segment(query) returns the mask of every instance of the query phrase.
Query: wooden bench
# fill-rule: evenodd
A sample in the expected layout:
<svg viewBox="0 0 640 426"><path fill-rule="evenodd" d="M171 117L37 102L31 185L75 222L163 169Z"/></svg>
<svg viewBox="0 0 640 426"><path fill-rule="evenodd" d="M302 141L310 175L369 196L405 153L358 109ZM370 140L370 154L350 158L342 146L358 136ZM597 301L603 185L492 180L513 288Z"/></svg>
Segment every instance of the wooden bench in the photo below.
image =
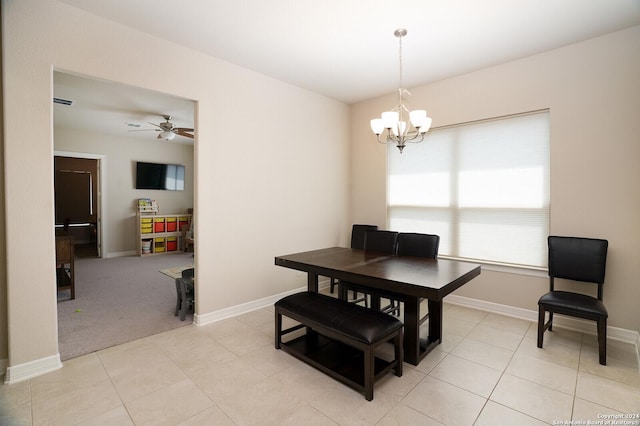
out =
<svg viewBox="0 0 640 426"><path fill-rule="evenodd" d="M312 292L302 292L285 297L275 303L275 348L283 350L300 359L332 377L363 393L370 402L373 398L373 384L393 368L397 377L402 376L403 344L402 322L392 316L328 296ZM394 357L391 361L384 359L380 353L376 354L376 349L393 340ZM301 323L288 329L282 330L282 315ZM282 341L283 336L306 327L305 333L286 342Z"/></svg>

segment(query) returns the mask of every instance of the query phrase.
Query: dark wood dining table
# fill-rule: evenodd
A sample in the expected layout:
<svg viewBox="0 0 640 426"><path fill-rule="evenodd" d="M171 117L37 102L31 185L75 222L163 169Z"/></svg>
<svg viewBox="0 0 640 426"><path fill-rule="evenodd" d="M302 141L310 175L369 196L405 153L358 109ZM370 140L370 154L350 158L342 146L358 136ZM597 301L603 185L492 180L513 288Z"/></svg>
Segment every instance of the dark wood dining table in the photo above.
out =
<svg viewBox="0 0 640 426"><path fill-rule="evenodd" d="M276 265L308 273L308 291L318 292L318 276L330 277L349 282L386 296L391 296L404 303L404 360L416 366L432 350L442 342L443 324L443 298L481 273L481 265L462 261L401 256L397 256L348 248L334 247L274 257ZM427 298L429 316L428 321L428 337L420 338L420 301Z"/></svg>

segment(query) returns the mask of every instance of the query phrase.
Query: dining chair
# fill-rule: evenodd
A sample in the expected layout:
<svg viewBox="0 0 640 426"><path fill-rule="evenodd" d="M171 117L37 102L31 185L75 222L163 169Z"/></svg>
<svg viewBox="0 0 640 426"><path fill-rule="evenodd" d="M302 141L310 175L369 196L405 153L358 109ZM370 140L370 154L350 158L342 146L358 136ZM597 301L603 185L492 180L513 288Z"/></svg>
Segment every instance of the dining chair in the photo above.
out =
<svg viewBox="0 0 640 426"><path fill-rule="evenodd" d="M350 248L357 249L364 249L364 245L365 233L367 231L377 230L379 226L375 225L357 224L353 224L352 228L350 244ZM338 280L334 278L330 278L330 292L333 293L336 285L338 285Z"/></svg>
<svg viewBox="0 0 640 426"><path fill-rule="evenodd" d="M550 285L550 291L542 296L538 302L539 310L537 347L542 349L544 332L548 329L552 331L553 315L556 313L596 321L599 349L599 361L600 365L606 365L606 341L608 313L603 302L603 288L605 275L608 244L608 240L576 237L548 236L548 270ZM597 284L597 293L596 297L579 292L571 291L561 291L555 289L556 279L566 280L590 284ZM545 323L545 312L549 312L549 321Z"/></svg>
<svg viewBox="0 0 640 426"><path fill-rule="evenodd" d="M177 300L176 309L174 315L179 316L181 321L185 321L186 313L189 309L194 309L195 293L193 277L194 277L194 268L190 268L182 271L181 277L175 280L177 296Z"/></svg>
<svg viewBox="0 0 640 426"><path fill-rule="evenodd" d="M397 256L409 256L436 259L438 254L440 237L434 234L412 233L401 233L398 235L397 248ZM400 315L400 300L393 298L393 296L388 296L390 301L389 305L381 309L384 312ZM428 312L425 315L420 317L419 325L423 324L429 317Z"/></svg>
<svg viewBox="0 0 640 426"><path fill-rule="evenodd" d="M397 247L397 241L398 233L393 231L377 230L364 230L363 248L365 252L395 255ZM375 297L370 290L365 290L356 284L348 282L340 281L339 285L341 297L344 297L350 290L354 292L354 298L348 301L355 303L364 302L366 307L370 306L367 299Z"/></svg>

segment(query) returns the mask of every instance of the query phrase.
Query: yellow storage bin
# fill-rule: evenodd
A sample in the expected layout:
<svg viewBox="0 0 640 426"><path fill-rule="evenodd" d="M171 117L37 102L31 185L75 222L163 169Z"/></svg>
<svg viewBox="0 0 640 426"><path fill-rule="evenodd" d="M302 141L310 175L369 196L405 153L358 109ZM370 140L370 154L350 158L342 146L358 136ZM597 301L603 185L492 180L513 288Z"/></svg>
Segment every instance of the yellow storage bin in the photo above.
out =
<svg viewBox="0 0 640 426"><path fill-rule="evenodd" d="M141 218L141 223L144 224L148 224L152 223L153 219L154 218Z"/></svg>
<svg viewBox="0 0 640 426"><path fill-rule="evenodd" d="M141 233L152 233L153 231L153 225L151 224L147 224L149 225L141 225Z"/></svg>
<svg viewBox="0 0 640 426"><path fill-rule="evenodd" d="M154 253L163 252L164 252L166 247L165 246L166 239L164 238L155 238L154 243Z"/></svg>

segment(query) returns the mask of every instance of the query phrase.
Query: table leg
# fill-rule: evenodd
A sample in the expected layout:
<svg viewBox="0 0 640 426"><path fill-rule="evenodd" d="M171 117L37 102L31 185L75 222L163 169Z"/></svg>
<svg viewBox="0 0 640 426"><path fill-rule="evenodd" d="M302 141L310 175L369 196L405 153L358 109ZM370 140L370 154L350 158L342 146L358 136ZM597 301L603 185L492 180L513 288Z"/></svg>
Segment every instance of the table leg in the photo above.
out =
<svg viewBox="0 0 640 426"><path fill-rule="evenodd" d="M318 292L318 275L310 272L308 272L308 291L313 292Z"/></svg>
<svg viewBox="0 0 640 426"><path fill-rule="evenodd" d="M419 310L420 298L408 297L404 299L404 360L411 364L416 365L432 350L442 342L443 301L428 300L429 320L427 339L420 339L420 314Z"/></svg>
<svg viewBox="0 0 640 426"><path fill-rule="evenodd" d="M415 297L408 297L404 299L404 361L414 365L418 364L420 357L419 319L419 312L418 308L419 304L419 298Z"/></svg>
<svg viewBox="0 0 640 426"><path fill-rule="evenodd" d="M443 311L443 304L442 300L438 301L432 300L428 300L429 318L429 343L433 343L440 344L442 341L442 333Z"/></svg>

